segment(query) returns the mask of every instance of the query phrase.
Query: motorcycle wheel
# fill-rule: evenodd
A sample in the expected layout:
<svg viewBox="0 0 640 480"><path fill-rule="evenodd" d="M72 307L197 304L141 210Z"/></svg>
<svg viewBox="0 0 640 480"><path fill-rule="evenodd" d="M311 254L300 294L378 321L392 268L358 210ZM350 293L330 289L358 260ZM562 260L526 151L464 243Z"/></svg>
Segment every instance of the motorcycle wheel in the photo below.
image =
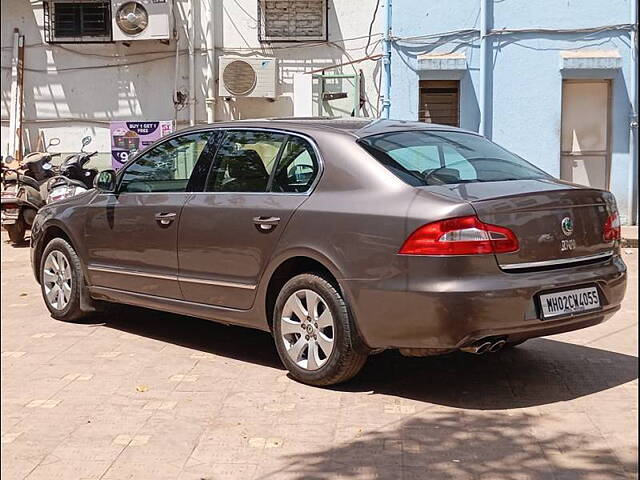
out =
<svg viewBox="0 0 640 480"><path fill-rule="evenodd" d="M21 244L24 242L26 230L26 224L23 218L19 217L15 224L5 225L10 241L14 245Z"/></svg>

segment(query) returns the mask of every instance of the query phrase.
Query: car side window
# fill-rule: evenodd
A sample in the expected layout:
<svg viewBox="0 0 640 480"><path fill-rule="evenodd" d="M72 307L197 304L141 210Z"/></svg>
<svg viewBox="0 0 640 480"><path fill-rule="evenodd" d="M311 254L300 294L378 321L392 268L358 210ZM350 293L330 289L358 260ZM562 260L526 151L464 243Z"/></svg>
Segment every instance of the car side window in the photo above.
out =
<svg viewBox="0 0 640 480"><path fill-rule="evenodd" d="M185 192L192 172L200 156L214 132L208 131L192 133L172 138L163 142L142 155L126 168L122 175L118 192L136 193L145 192Z"/></svg>
<svg viewBox="0 0 640 480"><path fill-rule="evenodd" d="M271 190L273 192L288 192L301 193L305 192L310 188L318 173L318 161L313 148L305 139L295 136L290 136L284 148L274 174Z"/></svg>
<svg viewBox="0 0 640 480"><path fill-rule="evenodd" d="M266 192L268 187L270 175L277 160L281 149L288 135L271 132L255 131L228 131L216 154L207 182L206 191L215 192L234 192L243 193Z"/></svg>

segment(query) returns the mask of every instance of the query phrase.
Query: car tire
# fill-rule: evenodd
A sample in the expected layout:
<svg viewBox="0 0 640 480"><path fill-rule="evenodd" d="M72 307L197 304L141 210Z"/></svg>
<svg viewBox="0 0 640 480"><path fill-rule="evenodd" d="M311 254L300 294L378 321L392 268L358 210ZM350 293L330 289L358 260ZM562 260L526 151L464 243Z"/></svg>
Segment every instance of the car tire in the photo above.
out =
<svg viewBox="0 0 640 480"><path fill-rule="evenodd" d="M77 321L96 310L89 296L80 260L72 246L65 240L61 238L55 238L46 245L42 255L39 274L41 289L44 301L53 318L64 321Z"/></svg>
<svg viewBox="0 0 640 480"><path fill-rule="evenodd" d="M293 378L303 383L318 386L327 386L347 381L356 375L365 364L368 355L355 351L356 332L347 306L343 297L335 285L322 275L314 273L305 273L293 277L282 287L275 304L273 320L273 331L279 356ZM292 305L297 305L296 297L301 302L292 312ZM313 304L310 313L308 310L309 304Z"/></svg>
<svg viewBox="0 0 640 480"><path fill-rule="evenodd" d="M15 224L5 225L11 244L15 245L19 245L23 243L25 239L26 229L26 224L21 215L17 220Z"/></svg>

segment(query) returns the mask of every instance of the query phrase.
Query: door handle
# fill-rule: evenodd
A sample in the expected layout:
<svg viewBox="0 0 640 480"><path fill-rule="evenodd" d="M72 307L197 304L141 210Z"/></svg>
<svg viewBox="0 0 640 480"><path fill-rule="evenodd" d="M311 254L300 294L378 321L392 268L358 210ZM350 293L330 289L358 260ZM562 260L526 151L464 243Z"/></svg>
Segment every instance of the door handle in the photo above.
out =
<svg viewBox="0 0 640 480"><path fill-rule="evenodd" d="M274 229L276 225L280 222L280 217L273 217L259 216L253 218L253 222L258 230L262 232L268 232Z"/></svg>
<svg viewBox="0 0 640 480"><path fill-rule="evenodd" d="M168 212L170 213L157 213L155 216L155 220L161 225L166 226L168 225L175 220L176 216L176 213L172 212Z"/></svg>

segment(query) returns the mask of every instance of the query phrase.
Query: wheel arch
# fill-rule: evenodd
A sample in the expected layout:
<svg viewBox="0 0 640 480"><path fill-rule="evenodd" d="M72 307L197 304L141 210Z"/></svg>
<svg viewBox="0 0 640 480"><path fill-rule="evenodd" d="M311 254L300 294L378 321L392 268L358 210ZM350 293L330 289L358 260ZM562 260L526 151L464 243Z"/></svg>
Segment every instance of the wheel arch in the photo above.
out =
<svg viewBox="0 0 640 480"><path fill-rule="evenodd" d="M68 242L75 251L78 252L76 245L68 231L61 225L57 223L51 223L42 227L34 253L33 262L33 266L37 281L39 282L40 276L40 269L43 251L53 238L61 238ZM85 274L86 279L86 271Z"/></svg>
<svg viewBox="0 0 640 480"><path fill-rule="evenodd" d="M353 300L350 294L345 288L341 280L343 276L337 266L326 257L318 252L303 249L290 252L285 258L281 257L273 263L268 275L264 275L267 279L264 283L263 300L262 305L269 329L273 330L273 313L278 294L286 282L298 274L314 272L322 274L341 294L345 299L356 333L357 345L353 346L362 352L368 352L370 348L365 343L358 327L358 323L352 307Z"/></svg>

